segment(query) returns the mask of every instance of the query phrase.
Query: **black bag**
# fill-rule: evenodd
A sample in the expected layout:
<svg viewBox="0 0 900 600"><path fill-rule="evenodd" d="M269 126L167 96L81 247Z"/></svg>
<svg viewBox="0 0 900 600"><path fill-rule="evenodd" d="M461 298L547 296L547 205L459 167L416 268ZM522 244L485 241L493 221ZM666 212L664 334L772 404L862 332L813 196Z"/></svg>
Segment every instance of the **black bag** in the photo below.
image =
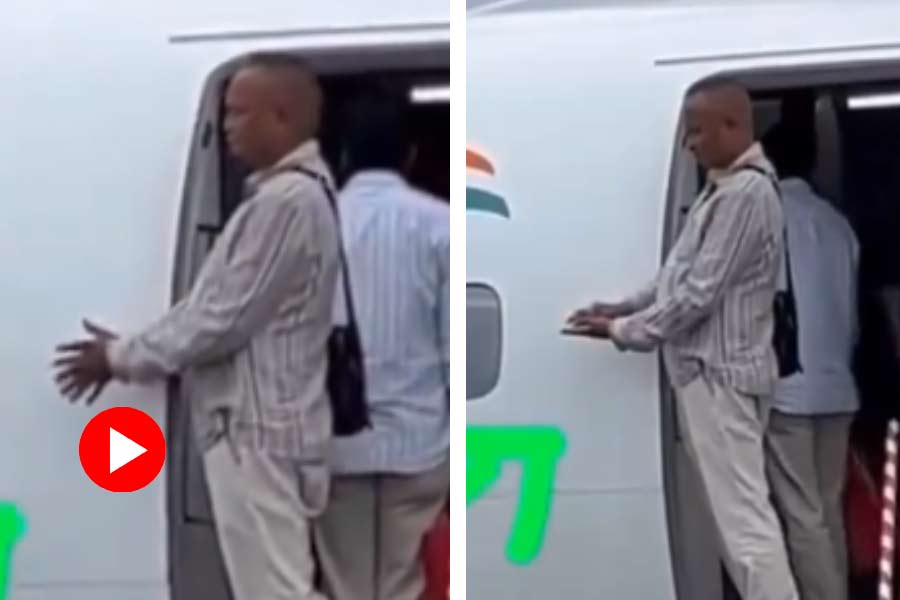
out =
<svg viewBox="0 0 900 600"><path fill-rule="evenodd" d="M777 290L774 299L774 314L775 324L773 338L774 349L778 359L779 377L784 378L802 372L802 368L799 356L799 327L797 316L795 298L793 289L789 255L786 250L787 278L787 290Z"/></svg>
<svg viewBox="0 0 900 600"><path fill-rule="evenodd" d="M793 287L791 266L787 235L787 229L785 225L784 238L784 244L786 275L786 290L776 290L774 301L774 323L773 344L777 359L779 372L779 377L784 378L803 371L799 355L799 328L794 291ZM761 174L769 179L775 188L777 194L781 199L781 191L777 181L762 169L751 165L745 168Z"/></svg>
<svg viewBox="0 0 900 600"><path fill-rule="evenodd" d="M344 296L346 303L347 321L346 325L334 327L328 341L328 362L326 383L333 415L333 432L335 436L350 436L372 426L366 397L363 353L356 320L352 296L349 269L340 235L340 222L337 204L333 193L326 179L322 175L296 166L297 171L316 180L322 187L331 206L337 224Z"/></svg>

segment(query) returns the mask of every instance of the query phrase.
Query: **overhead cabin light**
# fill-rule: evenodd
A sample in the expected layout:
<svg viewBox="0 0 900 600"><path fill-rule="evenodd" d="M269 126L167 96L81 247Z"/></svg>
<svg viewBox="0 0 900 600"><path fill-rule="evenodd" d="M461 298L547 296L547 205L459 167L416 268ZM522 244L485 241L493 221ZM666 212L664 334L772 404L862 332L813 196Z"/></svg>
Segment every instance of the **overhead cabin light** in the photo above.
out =
<svg viewBox="0 0 900 600"><path fill-rule="evenodd" d="M848 108L852 110L876 109L883 108L900 107L900 92L895 92L891 93L876 93L852 96L848 100Z"/></svg>
<svg viewBox="0 0 900 600"><path fill-rule="evenodd" d="M450 99L450 89L449 85L438 85L434 86L419 86L413 87L410 91L410 98L412 102L417 104L440 103L449 103Z"/></svg>

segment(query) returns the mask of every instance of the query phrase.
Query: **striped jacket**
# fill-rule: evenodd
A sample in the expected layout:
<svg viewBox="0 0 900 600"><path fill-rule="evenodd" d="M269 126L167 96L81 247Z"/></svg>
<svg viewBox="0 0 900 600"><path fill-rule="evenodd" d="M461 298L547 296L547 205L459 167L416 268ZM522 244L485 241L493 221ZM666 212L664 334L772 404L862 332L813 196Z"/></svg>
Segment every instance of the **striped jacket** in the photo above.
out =
<svg viewBox="0 0 900 600"><path fill-rule="evenodd" d="M618 311L623 317L613 320L610 337L621 348L647 351L661 345L668 374L676 387L683 387L702 373L736 390L752 395L770 395L773 391L778 372L772 341L774 326L773 301L783 262L783 213L777 191L769 177L745 167L752 166L774 176L774 170L758 144L754 145L726 171L709 173L710 182L690 210L685 227L653 284L623 302Z"/></svg>
<svg viewBox="0 0 900 600"><path fill-rule="evenodd" d="M320 157L317 142L306 143L269 171L255 174L248 181L248 199L235 211L205 262L190 294L151 326L136 335L112 343L107 351L116 378L127 381L148 381L181 372L200 446L203 451L227 434L230 441L274 455L314 462L326 460L331 436L331 415L325 383L327 361L326 346L332 327L332 309L339 266L338 228L324 191L316 181L292 170L299 166L327 175L327 168Z"/></svg>

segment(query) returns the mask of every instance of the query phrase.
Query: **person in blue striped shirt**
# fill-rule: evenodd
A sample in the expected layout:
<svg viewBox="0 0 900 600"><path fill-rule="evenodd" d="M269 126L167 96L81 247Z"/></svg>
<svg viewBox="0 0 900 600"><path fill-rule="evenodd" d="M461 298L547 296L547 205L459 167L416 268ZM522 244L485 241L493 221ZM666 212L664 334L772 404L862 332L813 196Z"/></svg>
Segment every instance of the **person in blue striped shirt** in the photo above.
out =
<svg viewBox="0 0 900 600"><path fill-rule="evenodd" d="M350 177L340 195L341 234L352 281L352 298L363 347L367 393L374 427L354 436L335 438L331 458L333 477L328 507L314 529L325 593L332 600L418 600L426 588L421 556L422 540L445 506L449 493L449 277L450 243L449 209L446 203L410 186L404 176L414 157L405 121L405 106L389 95L372 93L356 99L346 114L342 166ZM344 303L336 303L336 313L340 313Z"/></svg>
<svg viewBox="0 0 900 600"><path fill-rule="evenodd" d="M859 394L851 365L859 334L857 291L859 244L850 223L807 183L815 165L816 141L812 123L805 127L782 121L762 140L780 176L789 251L794 269L802 371L777 382L766 438L766 464L774 499L785 525L789 555L801 596L805 600L847 600L848 569L843 508L843 495L848 445L853 417L859 406Z"/></svg>

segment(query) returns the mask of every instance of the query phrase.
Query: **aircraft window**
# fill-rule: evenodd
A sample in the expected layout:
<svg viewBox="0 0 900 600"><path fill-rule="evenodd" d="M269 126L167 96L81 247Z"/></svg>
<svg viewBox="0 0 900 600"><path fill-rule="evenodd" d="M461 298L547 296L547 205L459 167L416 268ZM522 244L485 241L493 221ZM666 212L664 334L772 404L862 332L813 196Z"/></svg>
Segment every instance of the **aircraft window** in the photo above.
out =
<svg viewBox="0 0 900 600"><path fill-rule="evenodd" d="M482 284L467 284L467 336L466 340L467 350L467 373L466 392L468 400L478 399L491 392L499 380L502 346L502 310L499 296L493 288Z"/></svg>

